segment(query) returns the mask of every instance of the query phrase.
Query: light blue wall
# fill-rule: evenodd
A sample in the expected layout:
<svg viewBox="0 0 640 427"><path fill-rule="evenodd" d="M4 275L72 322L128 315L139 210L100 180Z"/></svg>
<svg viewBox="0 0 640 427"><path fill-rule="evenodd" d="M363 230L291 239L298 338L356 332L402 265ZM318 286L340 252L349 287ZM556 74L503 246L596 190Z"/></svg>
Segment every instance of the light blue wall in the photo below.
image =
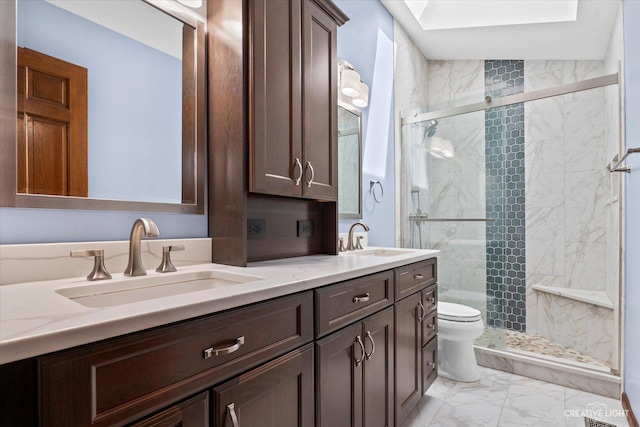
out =
<svg viewBox="0 0 640 427"><path fill-rule="evenodd" d="M131 225L137 217L147 217L152 219L158 224L162 238L195 238L208 236L207 215L164 214L140 212L118 212L62 210L0 208L0 244L46 243L57 242L114 240L128 240ZM47 52L47 43L55 36L62 35L71 38L77 46L105 51L112 50L118 41L107 41L108 30L102 29L102 34L95 34L90 38L73 36L70 32L87 23L77 22L73 24L56 25L55 29L47 39L38 41L39 45L32 48ZM128 185L133 178L126 178L120 165L125 152L129 147L125 145L119 148L119 157L102 162L107 169L100 171L99 166L89 164L89 171L106 176L108 181L124 180ZM138 74L140 64L133 67L129 64L119 64L115 68L107 68L110 73L134 76L134 80L139 82L144 78L152 78L158 70L145 70L142 75ZM92 84L101 67L113 67L114 63L89 66L89 103L98 97L99 87L95 88ZM52 25L56 12L52 10L43 15L39 12L35 18L38 26L48 27ZM103 102L117 102L122 105L127 104L122 93L111 93L104 96L112 96L114 100ZM91 121L89 125L90 138L99 137L106 130L92 128ZM137 153L131 155L127 154L134 161L145 161L149 158L148 154ZM157 143L161 135L147 135L147 140ZM114 125L122 133L127 135L135 131ZM73 63L74 58L62 52L59 57ZM169 103L179 109L181 105L181 99L178 95L177 101ZM29 0L29 6L42 6L42 2ZM151 126L158 130L157 124L163 121L162 113L158 120ZM152 192L153 188L138 188L145 194ZM116 136L117 141L111 141L116 145L127 141ZM161 188L164 184L158 179L154 188ZM147 109L148 105L142 104L134 108ZM90 116L94 114L94 106L90 105ZM172 154L173 159L179 159L179 154ZM90 192L96 190L90 182ZM150 99L144 99L140 101L148 103ZM174 182L181 182L178 177Z"/></svg>
<svg viewBox="0 0 640 427"><path fill-rule="evenodd" d="M640 154L633 154L628 159L632 169L631 174L625 174L626 184L626 221L625 285L624 308L625 342L624 357L625 364L624 375L624 387L636 417L640 416L640 369L637 365L640 361ZM624 0L623 5L625 69L625 104L626 143L629 148L640 147L640 1Z"/></svg>
<svg viewBox="0 0 640 427"><path fill-rule="evenodd" d="M351 19L338 30L338 56L352 64L370 87L369 106L361 110L363 119L363 189L363 221L370 227L369 238L369 245L393 247L395 243L395 186L393 100L394 39L393 32L393 18L378 0L336 0L334 1ZM382 204L375 203L369 189L371 179L378 180L383 184L384 194ZM340 220L340 232L346 232L353 220Z"/></svg>
<svg viewBox="0 0 640 427"><path fill-rule="evenodd" d="M42 0L20 0L18 4L18 23L17 44L86 68L88 76L88 195L93 198L181 203L181 167L182 67L181 60L101 26Z"/></svg>

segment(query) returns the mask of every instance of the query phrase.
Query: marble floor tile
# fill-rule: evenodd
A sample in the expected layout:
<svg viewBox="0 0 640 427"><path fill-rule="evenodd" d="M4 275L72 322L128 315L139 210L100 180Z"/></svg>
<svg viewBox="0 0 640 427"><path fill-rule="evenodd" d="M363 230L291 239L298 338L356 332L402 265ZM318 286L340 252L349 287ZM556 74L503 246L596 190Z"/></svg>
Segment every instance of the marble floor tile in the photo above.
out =
<svg viewBox="0 0 640 427"><path fill-rule="evenodd" d="M617 400L501 371L480 367L481 379L475 383L464 383L438 378L428 391L423 399L400 427L460 427L473 426L515 427L548 426L556 427L584 426L584 415L610 423L618 427L629 427L623 415L621 403Z"/></svg>

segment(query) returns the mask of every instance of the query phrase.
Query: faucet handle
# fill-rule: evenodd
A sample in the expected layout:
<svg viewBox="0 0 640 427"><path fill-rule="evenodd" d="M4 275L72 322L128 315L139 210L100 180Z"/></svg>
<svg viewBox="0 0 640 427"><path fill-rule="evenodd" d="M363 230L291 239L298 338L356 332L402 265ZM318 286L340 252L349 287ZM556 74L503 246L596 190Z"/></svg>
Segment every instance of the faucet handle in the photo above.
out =
<svg viewBox="0 0 640 427"><path fill-rule="evenodd" d="M104 262L104 249L91 249L89 250L74 250L70 252L70 257L94 257L94 266L92 271L86 278L90 281L102 280L111 279L112 277L108 272L105 267Z"/></svg>
<svg viewBox="0 0 640 427"><path fill-rule="evenodd" d="M344 239L343 237L339 237L339 252L345 252L346 250L344 243Z"/></svg>
<svg viewBox="0 0 640 427"><path fill-rule="evenodd" d="M361 250L364 249L362 245L361 240L362 240L364 236L360 235L356 236L356 245L355 249L357 250Z"/></svg>
<svg viewBox="0 0 640 427"><path fill-rule="evenodd" d="M178 271L172 263L170 257L170 252L175 251L181 251L186 248L182 245L171 245L169 246L163 246L163 252L162 259L161 263L156 270L157 272L164 273L169 272L173 272Z"/></svg>

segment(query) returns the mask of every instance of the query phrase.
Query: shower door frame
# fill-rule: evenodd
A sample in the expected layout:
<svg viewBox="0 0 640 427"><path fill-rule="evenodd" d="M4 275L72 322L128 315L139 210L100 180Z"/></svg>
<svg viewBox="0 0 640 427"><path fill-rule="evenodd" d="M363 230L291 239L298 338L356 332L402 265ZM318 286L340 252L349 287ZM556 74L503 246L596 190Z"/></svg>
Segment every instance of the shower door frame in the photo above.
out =
<svg viewBox="0 0 640 427"><path fill-rule="evenodd" d="M533 91L510 95L494 99L490 96L486 96L484 102L477 102L455 107L444 108L429 112L400 117L400 128L412 124L486 110L518 103L522 103L549 98L618 84L618 95L619 137L617 143L619 153L625 150L623 105L622 70L619 64L619 72L581 81ZM622 321L622 305L624 270L622 262L624 242L624 223L623 219L624 205L624 200L621 199L618 215L618 230L619 252L618 264L620 268L618 280L618 298L615 317L617 322L616 350L617 356L615 361L616 365L611 367L611 373L619 376L620 372L622 352L621 353L623 328ZM488 218L437 218L424 218L423 221L459 222L466 221L492 221ZM617 154L607 166L610 172L622 172L611 167L621 155ZM620 181L619 194L624 194L624 181ZM402 242L403 238L401 231L400 239Z"/></svg>

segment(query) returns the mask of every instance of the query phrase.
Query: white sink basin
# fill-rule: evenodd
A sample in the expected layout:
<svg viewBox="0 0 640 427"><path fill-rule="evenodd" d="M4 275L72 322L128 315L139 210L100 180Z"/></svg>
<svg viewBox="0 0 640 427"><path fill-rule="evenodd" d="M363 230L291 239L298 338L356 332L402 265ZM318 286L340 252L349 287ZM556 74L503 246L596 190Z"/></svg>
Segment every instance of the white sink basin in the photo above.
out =
<svg viewBox="0 0 640 427"><path fill-rule="evenodd" d="M375 256L378 257L390 257L409 254L415 251L408 249L384 248L371 248L373 249L356 250L354 251L344 252L345 255Z"/></svg>
<svg viewBox="0 0 640 427"><path fill-rule="evenodd" d="M120 279L102 281L85 285L57 289L55 292L78 303L88 307L108 307L194 292L213 289L261 280L261 277L214 270L178 272L159 275L157 274L132 278L128 277Z"/></svg>

